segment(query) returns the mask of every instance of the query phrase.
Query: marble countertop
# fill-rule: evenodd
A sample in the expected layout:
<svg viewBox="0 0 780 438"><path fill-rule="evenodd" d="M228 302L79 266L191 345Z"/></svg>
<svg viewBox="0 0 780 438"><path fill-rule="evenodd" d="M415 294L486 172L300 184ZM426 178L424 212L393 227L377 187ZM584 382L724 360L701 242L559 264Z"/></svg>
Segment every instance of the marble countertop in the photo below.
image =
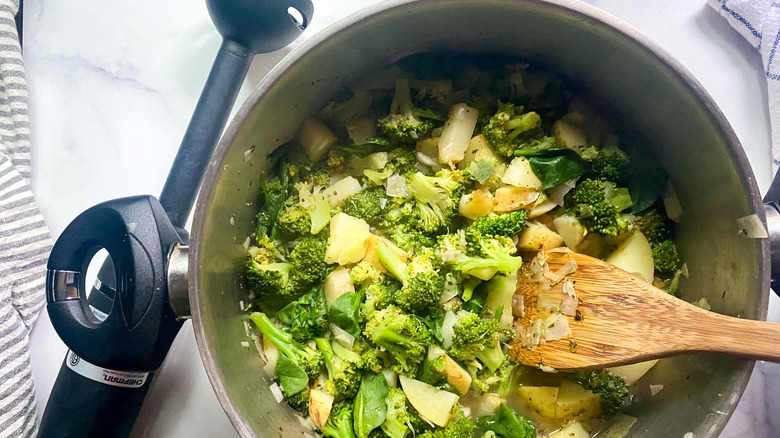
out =
<svg viewBox="0 0 780 438"><path fill-rule="evenodd" d="M220 42L202 0L136 0L132 2L108 2L100 0L26 0L24 18L24 52L29 86L32 145L33 190L55 238L79 212L101 201L134 194L159 193ZM760 57L704 0L588 0L592 4L623 19L651 37L686 66L713 97L731 123L743 145L763 192L771 181L770 140L766 87ZM142 409L133 437L189 437L236 436L209 385L188 321L175 342ZM777 435L780 425L772 413L780 407L780 365L758 363L744 397L721 438L768 438ZM53 330L44 311L31 333L32 361L39 415L43 411L66 349ZM373 1L365 0L315 0L315 17L302 38L307 38L342 17ZM287 53L291 48L255 57L238 101ZM770 301L770 320L780 321L780 301L773 295Z"/></svg>

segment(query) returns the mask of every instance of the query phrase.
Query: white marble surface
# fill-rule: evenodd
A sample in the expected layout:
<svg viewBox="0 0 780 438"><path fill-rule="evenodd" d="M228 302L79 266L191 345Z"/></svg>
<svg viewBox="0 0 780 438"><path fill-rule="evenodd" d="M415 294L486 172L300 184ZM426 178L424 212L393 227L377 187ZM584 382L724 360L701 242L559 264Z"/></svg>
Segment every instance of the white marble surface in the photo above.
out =
<svg viewBox="0 0 780 438"><path fill-rule="evenodd" d="M220 41L210 22L203 0L141 0L118 2L95 0L26 0L24 50L28 76L33 147L33 186L40 206L55 238L75 215L99 201L134 194L158 194ZM713 96L741 139L762 190L767 188L771 179L766 91L760 57L702 0L590 0L592 4L618 16L649 35L681 61ZM137 437L197 437L236 436L210 388L188 322L177 338L152 390L133 434ZM780 408L780 366L760 363L738 408L722 438L765 438L777 436L780 425L772 414ZM66 349L43 313L32 332L32 357L38 407L41 415ZM315 0L316 15L304 39L365 4L367 0ZM243 99L251 89L289 49L256 57L239 99ZM770 319L780 321L780 301L772 296Z"/></svg>

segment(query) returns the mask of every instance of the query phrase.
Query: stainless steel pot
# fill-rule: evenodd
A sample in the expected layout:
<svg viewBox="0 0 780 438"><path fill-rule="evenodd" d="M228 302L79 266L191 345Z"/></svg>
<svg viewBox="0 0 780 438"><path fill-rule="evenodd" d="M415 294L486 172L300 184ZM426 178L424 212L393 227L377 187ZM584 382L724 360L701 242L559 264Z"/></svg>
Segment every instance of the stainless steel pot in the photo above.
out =
<svg viewBox="0 0 780 438"><path fill-rule="evenodd" d="M275 401L256 351L240 346L246 336L239 303L247 297L240 278L245 252L243 241L253 231L259 172L267 168L266 155L294 136L305 118L314 114L339 87L346 86L404 56L424 51L445 51L512 54L543 65L580 84L598 98L619 127L639 142L643 156L655 157L668 172L683 206L680 248L691 274L682 287L687 299L707 297L716 312L765 320L769 287L769 242L739 236L736 219L754 213L764 220L764 208L751 171L738 140L711 98L683 67L633 28L594 8L572 0L388 1L344 20L300 46L260 83L228 128L209 167L196 209L186 276L183 265L169 271L170 304L182 315L191 310L196 337L209 378L230 420L242 437L299 436L307 431L290 408ZM641 392L630 413L639 418L630 435L637 437L681 436L690 431L697 437L718 435L741 397L754 363L721 356L696 356L665 360L651 371L650 381L666 386L664 391L651 398ZM185 251L172 254L173 263L187 256ZM189 301L180 296L188 279Z"/></svg>

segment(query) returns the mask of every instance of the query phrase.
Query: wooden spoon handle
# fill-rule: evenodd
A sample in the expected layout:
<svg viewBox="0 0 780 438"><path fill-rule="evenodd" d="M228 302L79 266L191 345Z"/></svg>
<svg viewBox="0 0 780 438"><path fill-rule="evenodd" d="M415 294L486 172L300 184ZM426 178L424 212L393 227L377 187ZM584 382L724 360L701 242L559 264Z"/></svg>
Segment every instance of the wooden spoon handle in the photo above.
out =
<svg viewBox="0 0 780 438"><path fill-rule="evenodd" d="M768 322L750 320L710 313L707 318L703 318L696 324L690 326L689 338L690 342L688 352L719 352L733 354L754 359L775 362L780 362L780 324Z"/></svg>

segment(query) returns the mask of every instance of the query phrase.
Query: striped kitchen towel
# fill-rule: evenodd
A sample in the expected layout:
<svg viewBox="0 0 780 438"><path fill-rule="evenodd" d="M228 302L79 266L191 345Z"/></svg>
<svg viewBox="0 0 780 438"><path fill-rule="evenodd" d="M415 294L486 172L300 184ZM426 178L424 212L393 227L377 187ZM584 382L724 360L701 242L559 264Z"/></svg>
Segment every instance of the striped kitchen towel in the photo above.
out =
<svg viewBox="0 0 780 438"><path fill-rule="evenodd" d="M36 433L36 414L28 338L29 332L44 303L44 285L47 259L52 243L47 227L35 203L30 185L30 151L27 89L19 40L14 20L19 4L18 0L0 0L0 437L34 437Z"/></svg>
<svg viewBox="0 0 780 438"><path fill-rule="evenodd" d="M763 61L768 89L770 118L772 129L772 153L775 171L780 165L780 0L708 0L709 4L716 10L751 44L760 51Z"/></svg>

